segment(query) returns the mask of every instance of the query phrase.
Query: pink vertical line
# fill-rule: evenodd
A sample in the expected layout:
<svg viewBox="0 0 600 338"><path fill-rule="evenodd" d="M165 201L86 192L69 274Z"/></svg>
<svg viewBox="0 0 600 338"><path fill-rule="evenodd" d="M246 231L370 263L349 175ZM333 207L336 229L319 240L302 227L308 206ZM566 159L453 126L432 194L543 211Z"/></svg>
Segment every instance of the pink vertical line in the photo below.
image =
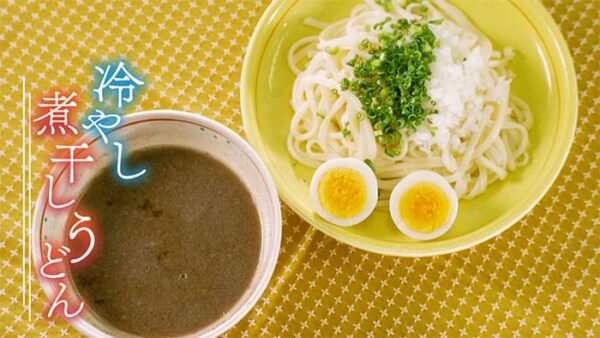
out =
<svg viewBox="0 0 600 338"><path fill-rule="evenodd" d="M26 165L25 152L26 145L25 140L26 136L25 135L26 129L25 125L26 117L26 106L25 83L25 78L23 75L22 80L22 224L22 278L22 305L25 306L26 290L25 272L26 268L25 256L26 244L25 240L26 224L26 208L25 204L26 196L26 189L25 191L26 183L26 176L25 169Z"/></svg>
<svg viewBox="0 0 600 338"><path fill-rule="evenodd" d="M31 122L32 118L31 109L31 93L28 93L28 108L29 112L28 117L28 184L28 206L29 232L28 269L28 318L31 323L32 312L31 310L32 296L32 243L32 206L31 202L32 198L32 191L33 187L32 182L31 155L32 151L32 126Z"/></svg>

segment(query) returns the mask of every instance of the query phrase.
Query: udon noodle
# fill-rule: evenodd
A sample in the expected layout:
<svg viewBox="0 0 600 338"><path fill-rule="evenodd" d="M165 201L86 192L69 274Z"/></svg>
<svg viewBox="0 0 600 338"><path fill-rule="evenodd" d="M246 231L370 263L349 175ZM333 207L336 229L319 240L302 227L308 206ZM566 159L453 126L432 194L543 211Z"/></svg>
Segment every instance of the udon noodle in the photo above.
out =
<svg viewBox="0 0 600 338"><path fill-rule="evenodd" d="M294 112L288 139L288 149L293 158L307 166L316 167L326 160L339 157L354 157L364 160L369 159L374 163L380 191L380 204L386 202L390 192L399 180L412 171L424 169L436 171L445 177L454 187L459 197L472 198L483 192L493 181L504 179L509 172L527 163L528 129L533 121L530 112L524 101L510 95L511 72L507 65L514 54L507 47L503 52L495 51L490 41L471 24L461 12L443 1L426 1L402 7L393 2L388 12L373 1L367 1L353 9L349 18L330 24L307 18L305 24L321 29L321 34L300 39L289 49L288 60L290 69L296 74L291 103ZM431 65L432 75L427 84L427 91L436 104L438 114L429 115L427 120L414 131L404 130L400 154L392 157L386 154L376 140L371 122L366 118L360 101L351 91L341 91L340 84L343 78L353 78L353 68L346 63L356 55L367 58L368 52L357 47L365 39L377 43L377 33L365 27L384 21L387 17L426 21L440 18L444 19L441 24L429 27L440 43L434 50L436 59ZM418 6L428 6L425 16ZM348 130L350 137L343 133L342 129Z"/></svg>

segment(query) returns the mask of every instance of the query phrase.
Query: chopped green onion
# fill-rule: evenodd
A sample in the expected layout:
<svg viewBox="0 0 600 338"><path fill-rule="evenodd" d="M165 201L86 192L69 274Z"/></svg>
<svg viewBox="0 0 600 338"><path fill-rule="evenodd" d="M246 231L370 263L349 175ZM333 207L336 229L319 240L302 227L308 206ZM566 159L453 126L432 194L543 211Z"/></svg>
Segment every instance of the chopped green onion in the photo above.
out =
<svg viewBox="0 0 600 338"><path fill-rule="evenodd" d="M331 48L330 47L326 47L325 51L331 55L336 55L339 51L339 47L336 46Z"/></svg>
<svg viewBox="0 0 600 338"><path fill-rule="evenodd" d="M370 57L365 59L356 56L347 63L354 69L354 79L344 78L341 82L341 89L350 91L357 96L366 115L373 125L376 140L383 146L385 153L392 157L398 155L402 148L402 130L407 129L414 131L426 118L430 114L436 114L436 110L428 107L436 105L429 95L425 85L431 76L430 64L435 60L433 49L439 42L427 24L405 19L400 19L390 25L392 31L382 31L383 25L392 19L387 19L374 25L373 28L381 31L378 35L379 46L366 39L360 42L359 48L368 50Z"/></svg>
<svg viewBox="0 0 600 338"><path fill-rule="evenodd" d="M368 159L365 159L364 161L371 169L375 174L376 171L375 166L372 160Z"/></svg>
<svg viewBox="0 0 600 338"><path fill-rule="evenodd" d="M371 45L369 40L366 38L362 40L359 45L359 49L364 50L365 50L369 49L370 45Z"/></svg>
<svg viewBox="0 0 600 338"><path fill-rule="evenodd" d="M349 124L347 121L344 125L344 127L341 131L341 132L343 136L343 137L347 137L347 136L351 135L351 131L347 128Z"/></svg>
<svg viewBox="0 0 600 338"><path fill-rule="evenodd" d="M390 17L385 17L387 18L382 21L373 25L373 29L378 30L382 29L384 25L388 22L392 20L392 18Z"/></svg>

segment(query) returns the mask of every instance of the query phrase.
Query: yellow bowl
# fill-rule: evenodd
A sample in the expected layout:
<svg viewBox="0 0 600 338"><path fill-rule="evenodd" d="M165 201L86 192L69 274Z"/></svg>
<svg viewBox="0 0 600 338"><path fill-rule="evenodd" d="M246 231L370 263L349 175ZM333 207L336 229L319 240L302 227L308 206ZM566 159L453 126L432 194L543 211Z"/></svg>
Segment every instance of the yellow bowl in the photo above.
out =
<svg viewBox="0 0 600 338"><path fill-rule="evenodd" d="M516 76L511 88L512 92L527 102L534 114L534 124L530 132L529 164L510 174L504 181L493 183L483 194L472 200L461 200L455 224L445 236L429 241L415 241L405 236L396 229L386 209L376 210L367 220L353 227L339 227L326 222L315 214L309 199L309 183L314 169L295 164L286 147L286 140L293 112L290 105L291 91L295 76L288 68L286 60L289 47L300 38L320 32L302 24L305 18L310 17L329 22L347 17L357 1L278 0L270 5L259 22L251 40L243 65L241 88L241 105L245 131L248 139L263 159L274 178L281 198L301 217L321 231L342 242L368 251L397 256L424 256L448 253L471 247L500 233L515 223L531 209L549 189L563 165L574 136L577 111L577 92L574 68L565 42L558 28L540 2L536 0L456 0L450 1L460 9L490 38L497 48L510 45L518 54L511 64Z"/></svg>

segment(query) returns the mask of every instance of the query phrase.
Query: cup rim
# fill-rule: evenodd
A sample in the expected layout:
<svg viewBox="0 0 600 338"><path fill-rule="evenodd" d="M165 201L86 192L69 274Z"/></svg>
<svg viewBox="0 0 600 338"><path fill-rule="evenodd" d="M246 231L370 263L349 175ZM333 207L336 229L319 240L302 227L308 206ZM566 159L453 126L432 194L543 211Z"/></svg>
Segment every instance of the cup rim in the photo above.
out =
<svg viewBox="0 0 600 338"><path fill-rule="evenodd" d="M232 145L245 153L258 170L269 196L274 222L272 231L268 236L274 236L272 254L266 256L264 263L264 273L252 278L258 278L256 284L248 289L249 293L243 295L236 303L242 302L236 311L226 314L226 318L208 331L202 332L206 327L202 328L197 331L183 336L213 337L224 333L242 319L256 304L264 292L273 274L278 258L281 244L282 222L281 205L273 178L260 157L247 141L227 127L220 123L204 116L192 113L169 109L163 110L147 110L124 115L121 127L131 123L156 119L170 119L174 121L189 122L215 130L231 141ZM47 198L48 183L44 181L35 205L32 227L32 255L37 277L46 296L50 297L53 291L52 285L41 278L39 270L42 259L42 247L41 236L43 211ZM96 336L107 335L82 317L78 316L67 321L71 325L84 334ZM90 133L86 133L78 139L77 143L87 140L100 138ZM55 173L62 166L56 165L50 169L50 174ZM261 242L266 242L266 232L261 230ZM261 221L261 229L266 226ZM257 271L261 264L259 260Z"/></svg>

